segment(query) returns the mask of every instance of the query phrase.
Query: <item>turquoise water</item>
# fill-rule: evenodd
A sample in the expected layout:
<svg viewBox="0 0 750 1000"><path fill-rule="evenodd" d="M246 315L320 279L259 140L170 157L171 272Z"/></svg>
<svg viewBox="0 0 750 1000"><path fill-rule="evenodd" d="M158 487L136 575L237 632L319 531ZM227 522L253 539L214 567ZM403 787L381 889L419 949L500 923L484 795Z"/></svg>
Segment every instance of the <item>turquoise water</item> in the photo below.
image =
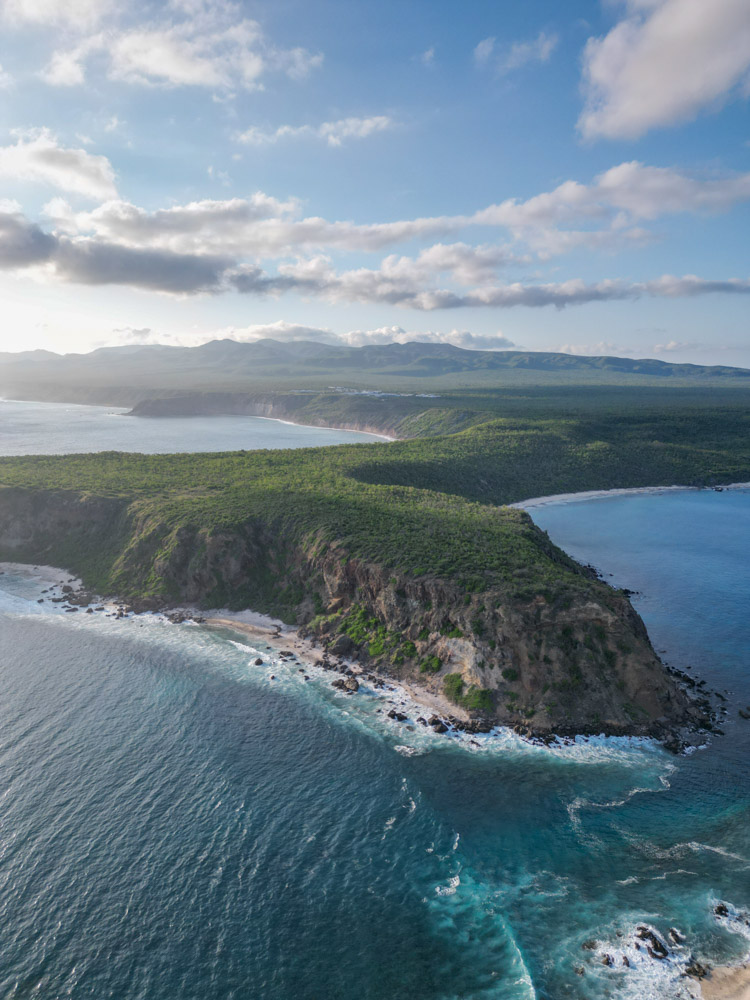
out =
<svg viewBox="0 0 750 1000"><path fill-rule="evenodd" d="M537 509L533 515L552 537L643 595L635 599L665 657L730 692L726 735L688 757L674 758L648 742L598 739L550 749L530 746L509 733L458 743L386 719L387 701L368 690L350 698L332 690L329 677L280 663L273 648L225 630L192 625L175 626L151 616L116 621L101 614L69 615L36 600L46 583L41 575L7 571L0 579L0 997L74 998L371 1000L685 998L697 992L680 974L691 951L704 960L740 960L750 949L750 931L736 916L750 905L750 723L737 718L737 706L750 703L750 494L698 492L623 498ZM642 921L663 934L674 925L688 940L663 963L636 949L635 926ZM730 920L716 919L712 909L720 898L730 904Z"/></svg>
<svg viewBox="0 0 750 1000"><path fill-rule="evenodd" d="M199 452L308 447L383 440L379 435L300 425L251 416L178 417L154 418L127 416L124 408L66 404L0 400L0 455L89 453L108 450L149 453Z"/></svg>

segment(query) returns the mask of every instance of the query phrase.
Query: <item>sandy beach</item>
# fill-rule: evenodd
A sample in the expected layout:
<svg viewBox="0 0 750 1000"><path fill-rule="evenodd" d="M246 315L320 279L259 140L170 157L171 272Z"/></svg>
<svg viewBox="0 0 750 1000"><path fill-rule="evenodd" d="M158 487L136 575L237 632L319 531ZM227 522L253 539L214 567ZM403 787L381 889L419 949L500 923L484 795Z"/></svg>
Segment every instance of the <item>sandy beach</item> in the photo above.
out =
<svg viewBox="0 0 750 1000"><path fill-rule="evenodd" d="M750 965L746 964L738 967L718 967L712 971L710 977L702 982L701 987L703 1000L750 1000Z"/></svg>
<svg viewBox="0 0 750 1000"><path fill-rule="evenodd" d="M727 490L750 489L750 482L741 482L724 485L714 486L696 486L669 485L654 487L621 488L575 492L531 498L507 505L512 508L527 510L549 504L556 504L626 496L659 494L683 491L718 490L723 491Z"/></svg>
<svg viewBox="0 0 750 1000"><path fill-rule="evenodd" d="M204 624L231 629L251 637L279 643L296 654L304 662L318 667L322 665L323 651L309 640L300 637L296 629L270 617L258 613L246 611L236 612L223 611L214 613L209 612ZM373 670L364 671L359 663L340 657L333 658L357 675L364 673L375 675L397 695L396 704L403 708L404 699L408 699L426 718L434 714L447 719L451 717L465 722L469 720L469 714L441 695L405 681L398 681L390 677L377 675ZM204 614L193 609L184 609L187 613Z"/></svg>

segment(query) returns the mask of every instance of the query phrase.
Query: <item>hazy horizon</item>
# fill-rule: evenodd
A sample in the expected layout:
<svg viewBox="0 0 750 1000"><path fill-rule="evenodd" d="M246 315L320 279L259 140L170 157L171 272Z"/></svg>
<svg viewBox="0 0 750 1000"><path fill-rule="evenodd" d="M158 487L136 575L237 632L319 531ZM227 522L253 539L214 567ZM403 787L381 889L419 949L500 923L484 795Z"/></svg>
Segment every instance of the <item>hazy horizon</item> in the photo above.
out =
<svg viewBox="0 0 750 1000"><path fill-rule="evenodd" d="M118 5L108 0L2 0L0 58L0 284L5 318L0 350L43 349L67 353L138 342L192 345L215 339L321 340L352 345L420 340L481 349L506 348L748 366L750 179L747 130L750 6L741 0L577 0L563 7L548 0L506 6L480 0L461 10L446 2L380 3L196 0Z"/></svg>

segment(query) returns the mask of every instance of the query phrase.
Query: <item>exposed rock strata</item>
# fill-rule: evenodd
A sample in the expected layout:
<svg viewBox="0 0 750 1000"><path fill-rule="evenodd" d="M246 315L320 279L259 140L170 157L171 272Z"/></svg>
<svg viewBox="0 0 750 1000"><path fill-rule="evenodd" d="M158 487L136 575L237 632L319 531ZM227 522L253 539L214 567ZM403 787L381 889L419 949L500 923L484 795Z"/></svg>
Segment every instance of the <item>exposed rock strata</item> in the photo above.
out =
<svg viewBox="0 0 750 1000"><path fill-rule="evenodd" d="M280 610L333 652L358 659L363 667L441 694L450 693L470 716L508 724L533 733L646 733L665 738L679 726L696 724L707 716L656 656L643 624L626 595L591 577L584 567L571 570L577 581L567 600L550 603L542 596L522 602L500 589L466 593L448 578L400 576L388 567L350 558L342 545L289 544L280 525L250 521L235 532L211 532L185 524L173 527L152 519L140 504L61 491L0 490L0 558L64 565L82 576L85 586L120 595L141 610L176 602ZM540 558L566 558L539 532Z"/></svg>

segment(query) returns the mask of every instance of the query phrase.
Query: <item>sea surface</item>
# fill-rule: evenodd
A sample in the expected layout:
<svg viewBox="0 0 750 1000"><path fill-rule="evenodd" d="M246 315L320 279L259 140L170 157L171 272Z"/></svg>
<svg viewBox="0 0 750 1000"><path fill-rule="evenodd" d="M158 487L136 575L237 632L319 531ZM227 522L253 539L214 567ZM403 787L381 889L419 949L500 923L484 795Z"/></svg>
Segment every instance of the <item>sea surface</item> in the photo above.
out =
<svg viewBox="0 0 750 1000"><path fill-rule="evenodd" d="M156 418L129 416L126 408L8 400L0 400L0 455L61 454L113 451L152 453L198 452L309 447L384 440L380 435L301 425L254 416L170 417Z"/></svg>
<svg viewBox="0 0 750 1000"><path fill-rule="evenodd" d="M330 675L279 660L277 648L226 629L168 622L158 616L108 617L108 612L68 614L41 592L67 578L41 569L7 568L0 578L0 996L5 1000L94 1000L560 1000L674 1000L699 995L692 981L681 976L691 954L710 962L741 961L750 946L750 724L737 715L750 698L750 492L691 491L560 504L532 511L554 540L640 594L634 600L663 656L726 693L725 733L688 757L673 757L649 741L600 738L543 749L504 730L486 738L451 739L389 720L385 713L398 692L345 695L330 688ZM664 962L651 957L634 933L641 923L664 936L674 926L686 939ZM728 918L714 916L718 901L728 903Z"/></svg>

